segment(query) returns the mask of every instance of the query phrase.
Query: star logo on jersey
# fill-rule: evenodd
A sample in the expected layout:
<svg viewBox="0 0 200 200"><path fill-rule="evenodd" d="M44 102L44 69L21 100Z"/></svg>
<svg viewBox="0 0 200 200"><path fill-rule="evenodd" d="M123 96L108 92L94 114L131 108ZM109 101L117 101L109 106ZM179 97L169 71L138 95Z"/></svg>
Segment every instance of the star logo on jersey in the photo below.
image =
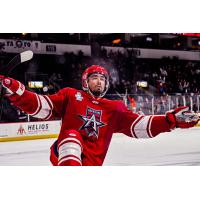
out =
<svg viewBox="0 0 200 200"><path fill-rule="evenodd" d="M95 110L91 108L87 108L86 116L83 116L79 115L79 116L84 122L84 123L79 130L86 130L87 133L89 137L92 136L94 136L98 138L99 130L99 128L105 126L106 124L105 125L102 121L101 123L101 119L102 111L100 110Z"/></svg>

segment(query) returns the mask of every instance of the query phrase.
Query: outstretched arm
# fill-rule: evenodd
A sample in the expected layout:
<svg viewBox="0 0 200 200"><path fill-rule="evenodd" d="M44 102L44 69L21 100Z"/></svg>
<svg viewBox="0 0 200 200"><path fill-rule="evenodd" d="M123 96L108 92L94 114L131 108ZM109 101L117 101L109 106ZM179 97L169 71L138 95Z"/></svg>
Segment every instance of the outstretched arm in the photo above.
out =
<svg viewBox="0 0 200 200"><path fill-rule="evenodd" d="M39 95L33 92L26 90L24 85L18 81L14 79L1 76L0 79L2 80L2 84L5 89L6 89L6 93L5 96L10 99L11 102L16 106L27 113L36 118L38 118L46 120L54 116L57 117L61 117L62 111L61 113L64 100L64 94L67 92L61 92L57 94L53 95Z"/></svg>
<svg viewBox="0 0 200 200"><path fill-rule="evenodd" d="M119 132L126 134L128 136L136 138L151 138L156 136L161 133L165 132L169 132L174 129L177 128L188 128L192 127L196 124L198 123L199 119L198 115L192 112L190 112L188 107L180 107L175 109L168 112L164 115L150 115L144 116L133 113L129 111L122 105L120 111L119 125L118 128L120 128L116 131Z"/></svg>

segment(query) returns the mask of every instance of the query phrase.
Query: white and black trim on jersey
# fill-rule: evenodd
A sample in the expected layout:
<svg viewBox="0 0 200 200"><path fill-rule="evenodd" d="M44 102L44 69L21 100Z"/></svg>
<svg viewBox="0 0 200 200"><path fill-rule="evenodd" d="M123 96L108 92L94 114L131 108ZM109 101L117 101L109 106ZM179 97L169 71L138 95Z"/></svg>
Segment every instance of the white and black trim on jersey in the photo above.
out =
<svg viewBox="0 0 200 200"><path fill-rule="evenodd" d="M153 136L151 132L151 128L152 122L154 116L150 115L151 116L138 116L138 118L132 123L131 128L130 130L133 137L138 138L152 138Z"/></svg>
<svg viewBox="0 0 200 200"><path fill-rule="evenodd" d="M80 141L77 139L73 137L68 137L70 138L64 138L66 139L62 140L58 146L58 165L59 165L64 162L70 160L71 160L78 162L81 166L82 164L81 154L83 150L83 149Z"/></svg>
<svg viewBox="0 0 200 200"><path fill-rule="evenodd" d="M41 95L35 94L37 99L37 108L35 112L30 114L32 116L36 118L38 118L48 120L52 115L53 106L52 102L49 98L49 97L45 95Z"/></svg>

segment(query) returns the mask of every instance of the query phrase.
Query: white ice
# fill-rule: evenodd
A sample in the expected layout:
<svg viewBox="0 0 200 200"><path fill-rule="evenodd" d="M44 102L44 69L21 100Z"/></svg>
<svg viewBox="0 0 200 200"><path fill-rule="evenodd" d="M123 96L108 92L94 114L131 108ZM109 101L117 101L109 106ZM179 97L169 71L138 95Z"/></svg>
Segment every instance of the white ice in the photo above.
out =
<svg viewBox="0 0 200 200"><path fill-rule="evenodd" d="M120 166L118 165L127 166L137 166L135 165L144 166L163 166L172 165L185 166L200 165L200 128L197 127L189 129L178 129L170 133L163 133L156 137L151 139L133 139L128 137L121 134L117 134L113 136L110 147L103 165L112 166ZM12 142L4 142L0 143L0 166L44 166L51 165L49 161L49 149L51 145L56 139L42 139L40 140L32 140Z"/></svg>

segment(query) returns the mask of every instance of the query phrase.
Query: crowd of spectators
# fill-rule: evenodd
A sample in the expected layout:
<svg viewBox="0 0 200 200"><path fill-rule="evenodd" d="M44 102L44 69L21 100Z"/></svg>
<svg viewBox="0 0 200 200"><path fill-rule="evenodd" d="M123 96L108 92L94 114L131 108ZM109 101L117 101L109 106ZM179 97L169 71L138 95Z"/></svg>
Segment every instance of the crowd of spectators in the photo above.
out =
<svg viewBox="0 0 200 200"><path fill-rule="evenodd" d="M145 90L136 86L137 81L146 81L149 86L147 90L151 90L153 94L154 93L163 95L167 94L178 93L200 93L200 82L198 78L200 71L200 62L188 61L180 60L176 57L172 58L152 59L139 59L132 55L130 51L126 56L119 52L114 53L111 51L106 54L104 49L103 53L103 57L110 60L115 68L111 70L116 70L115 74L118 74L118 81L112 80L113 87L118 88L119 92L124 92L125 89L128 89L128 93L133 93L138 94ZM113 77L116 79L116 76Z"/></svg>
<svg viewBox="0 0 200 200"><path fill-rule="evenodd" d="M162 95L176 93L200 93L200 82L199 78L200 72L200 62L194 61L179 60L177 57L171 58L166 57L161 59L139 59L137 58L129 52L125 54L119 52L113 53L112 50L106 54L103 51L103 56L105 59L109 59L113 66L111 73L114 69L116 74L118 74L118 81L115 82L116 76L110 76L115 78L112 82L114 88L118 88L119 92L122 93L128 88L128 93L132 93L137 94L142 92L140 91L149 91L153 94L158 94ZM142 89L136 85L137 81L146 81L148 84L148 88Z"/></svg>

